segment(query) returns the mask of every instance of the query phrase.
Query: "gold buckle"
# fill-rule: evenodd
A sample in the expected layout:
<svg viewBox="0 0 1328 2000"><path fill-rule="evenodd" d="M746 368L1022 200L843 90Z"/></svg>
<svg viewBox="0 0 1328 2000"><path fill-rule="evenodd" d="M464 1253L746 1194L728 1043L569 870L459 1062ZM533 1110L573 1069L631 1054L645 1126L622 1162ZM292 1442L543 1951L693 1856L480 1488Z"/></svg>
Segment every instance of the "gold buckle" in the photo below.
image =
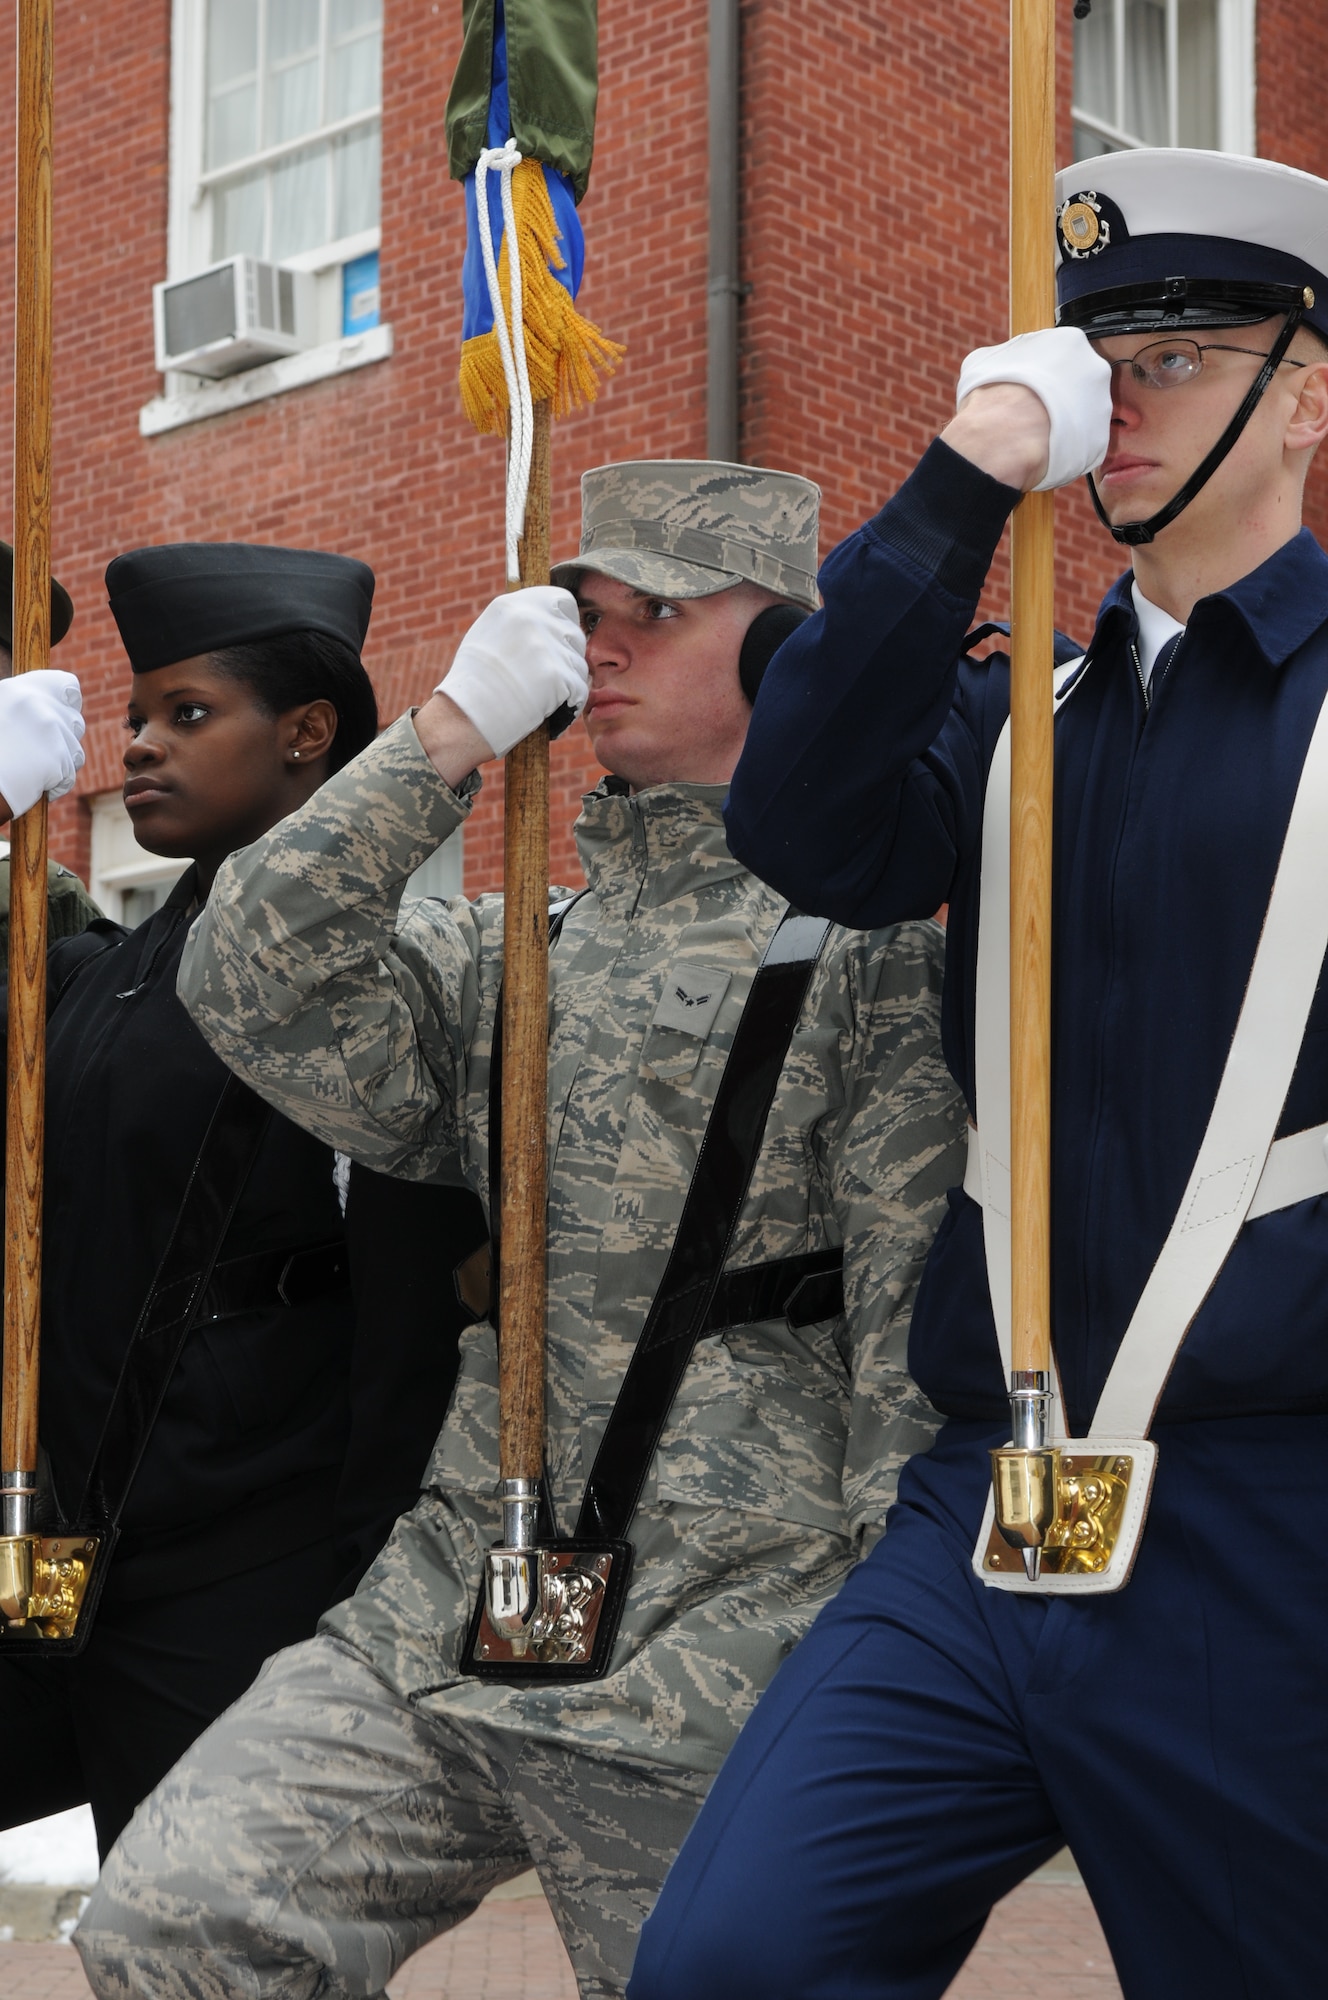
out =
<svg viewBox="0 0 1328 2000"><path fill-rule="evenodd" d="M1040 1545L1042 1571L1052 1575L1101 1574L1109 1566L1119 1538L1135 1466L1134 1458L1118 1451L1095 1454L1055 1448L1032 1452L1006 1447L992 1452L995 1515L981 1566L989 1571L1022 1576L1027 1572L1022 1547Z"/></svg>
<svg viewBox="0 0 1328 2000"><path fill-rule="evenodd" d="M0 1536L0 1611L12 1636L51 1639L72 1639L100 1548L99 1536Z"/></svg>

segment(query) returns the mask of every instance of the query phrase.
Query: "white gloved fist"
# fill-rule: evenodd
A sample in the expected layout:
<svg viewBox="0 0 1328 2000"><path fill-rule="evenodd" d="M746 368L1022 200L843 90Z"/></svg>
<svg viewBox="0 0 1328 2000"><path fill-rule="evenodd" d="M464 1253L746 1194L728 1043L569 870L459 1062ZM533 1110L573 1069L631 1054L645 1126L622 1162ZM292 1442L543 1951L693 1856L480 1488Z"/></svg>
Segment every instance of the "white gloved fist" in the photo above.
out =
<svg viewBox="0 0 1328 2000"><path fill-rule="evenodd" d="M1110 365L1093 349L1081 328L1059 327L1022 334L1004 343L973 350L962 364L957 390L957 407L973 390L999 383L1015 383L1030 389L1044 405L1050 421L1049 461L1046 473L1034 490L1045 491L1070 483L1103 462L1109 446L1112 408Z"/></svg>
<svg viewBox="0 0 1328 2000"><path fill-rule="evenodd" d="M81 745L85 727L81 709L81 689L74 674L47 668L18 675L0 682L0 792L15 818L29 809L44 794L54 801L70 791L85 760Z"/></svg>
<svg viewBox="0 0 1328 2000"><path fill-rule="evenodd" d="M502 756L565 704L578 714L589 694L584 641L577 602L568 590L552 586L535 586L507 593L491 602L469 628L439 689L457 705L497 756Z"/></svg>

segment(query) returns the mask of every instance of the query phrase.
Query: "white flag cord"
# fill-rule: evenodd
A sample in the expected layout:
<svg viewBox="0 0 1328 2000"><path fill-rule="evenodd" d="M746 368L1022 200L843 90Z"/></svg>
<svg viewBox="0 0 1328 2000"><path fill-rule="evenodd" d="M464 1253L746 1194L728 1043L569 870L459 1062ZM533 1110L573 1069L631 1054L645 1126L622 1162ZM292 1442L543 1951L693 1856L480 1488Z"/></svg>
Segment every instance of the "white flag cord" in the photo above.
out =
<svg viewBox="0 0 1328 2000"><path fill-rule="evenodd" d="M519 248L516 239L512 176L523 157L510 137L503 147L482 150L476 165L476 198L480 248L508 394L509 419L506 494L506 558L508 583L520 582L518 543L524 532L533 443L533 411L523 329L523 305ZM508 260L510 321L504 311L493 240L486 179L490 171L499 172L504 244Z"/></svg>

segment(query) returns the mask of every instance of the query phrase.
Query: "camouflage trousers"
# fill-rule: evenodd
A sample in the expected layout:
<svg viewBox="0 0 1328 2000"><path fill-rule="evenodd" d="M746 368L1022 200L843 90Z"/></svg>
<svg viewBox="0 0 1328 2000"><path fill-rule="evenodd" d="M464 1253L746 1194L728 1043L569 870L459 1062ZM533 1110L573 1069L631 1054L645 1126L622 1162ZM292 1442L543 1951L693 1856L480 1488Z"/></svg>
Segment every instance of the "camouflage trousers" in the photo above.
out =
<svg viewBox="0 0 1328 2000"><path fill-rule="evenodd" d="M139 1809L110 1855L75 1938L98 2000L278 2000L371 2000L414 1951L470 1914L490 1888L536 1865L586 2000L623 1994L640 1930L710 1781L684 1771L653 1771L426 1715L390 1687L357 1651L324 1633L273 1657L246 1695L198 1740Z"/></svg>

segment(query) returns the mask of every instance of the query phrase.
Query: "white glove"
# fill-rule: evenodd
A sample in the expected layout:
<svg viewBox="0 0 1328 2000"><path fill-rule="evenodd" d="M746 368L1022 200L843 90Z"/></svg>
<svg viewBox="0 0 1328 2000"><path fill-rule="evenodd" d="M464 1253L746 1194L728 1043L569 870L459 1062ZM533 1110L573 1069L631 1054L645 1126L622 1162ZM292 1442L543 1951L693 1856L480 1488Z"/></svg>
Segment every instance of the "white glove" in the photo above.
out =
<svg viewBox="0 0 1328 2000"><path fill-rule="evenodd" d="M1034 490L1045 491L1070 483L1101 463L1109 449L1112 406L1110 366L1091 346L1081 328L1059 327L1020 335L999 345L974 349L963 362L957 389L957 407L975 389L998 383L1015 383L1030 389L1044 405L1050 421L1049 461L1046 474Z"/></svg>
<svg viewBox="0 0 1328 2000"><path fill-rule="evenodd" d="M81 742L85 731L79 682L71 673L47 668L18 675L0 682L0 792L15 818L30 808L44 793L54 801L70 791L85 760Z"/></svg>
<svg viewBox="0 0 1328 2000"><path fill-rule="evenodd" d="M438 691L443 692L460 708L497 757L504 754L565 704L578 714L588 695L585 643L577 602L568 590L552 586L535 586L511 592L492 601L469 628Z"/></svg>

